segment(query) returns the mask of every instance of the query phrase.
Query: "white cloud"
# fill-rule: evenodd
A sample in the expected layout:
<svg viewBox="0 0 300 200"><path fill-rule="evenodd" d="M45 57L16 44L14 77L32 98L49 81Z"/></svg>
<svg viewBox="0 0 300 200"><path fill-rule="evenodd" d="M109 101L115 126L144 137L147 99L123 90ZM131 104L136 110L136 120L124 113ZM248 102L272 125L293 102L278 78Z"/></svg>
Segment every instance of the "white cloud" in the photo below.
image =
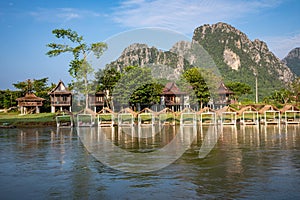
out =
<svg viewBox="0 0 300 200"><path fill-rule="evenodd" d="M151 1L147 0L128 0L121 3L115 10L112 17L114 21L126 27L134 28L143 27L158 27L167 28L190 34L196 27L202 24L213 23L221 21L227 21L236 19L251 13L259 12L263 9L277 6L281 1L276 0L268 1L264 0L246 1L230 0L226 1L220 0L212 0L208 1L204 0L201 1L197 0L189 1L191 0L179 0L175 1L163 0L155 0Z"/></svg>
<svg viewBox="0 0 300 200"><path fill-rule="evenodd" d="M33 17L37 20L39 21L56 22L62 22L64 23L72 20L89 17L98 17L101 15L100 14L93 11L76 9L74 8L61 8L51 9L39 8L39 9L29 12L29 15Z"/></svg>
<svg viewBox="0 0 300 200"><path fill-rule="evenodd" d="M300 33L294 33L286 36L268 37L263 38L264 42L265 40L270 50L275 53L275 54L278 58L283 59L293 48L300 47Z"/></svg>

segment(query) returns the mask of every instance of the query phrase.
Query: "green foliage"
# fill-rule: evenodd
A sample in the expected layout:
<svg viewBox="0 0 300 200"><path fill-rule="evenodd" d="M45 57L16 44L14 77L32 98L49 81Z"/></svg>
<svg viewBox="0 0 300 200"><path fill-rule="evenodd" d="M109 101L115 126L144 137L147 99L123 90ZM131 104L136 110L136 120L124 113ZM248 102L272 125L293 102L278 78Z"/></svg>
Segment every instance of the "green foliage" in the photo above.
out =
<svg viewBox="0 0 300 200"><path fill-rule="evenodd" d="M121 73L119 72L114 68L107 68L105 69L99 69L95 74L95 79L97 86L97 91L102 91L106 90L110 91L111 94L116 84L119 80L121 77Z"/></svg>
<svg viewBox="0 0 300 200"><path fill-rule="evenodd" d="M246 84L247 83L235 82L228 82L230 83L226 83L226 85L233 93L234 91L234 93L233 97L234 95L235 100L239 100L239 98L243 95L247 94L251 94L252 93L250 85Z"/></svg>
<svg viewBox="0 0 300 200"><path fill-rule="evenodd" d="M17 101L16 103L15 99L21 96L21 92L17 91L5 90L0 90L0 108L3 109L3 108L7 109L11 107L17 106Z"/></svg>
<svg viewBox="0 0 300 200"><path fill-rule="evenodd" d="M279 90L285 87L282 81L278 78L279 74L274 69L275 65L277 68L279 64L276 59L273 55L269 54L260 53L261 59L257 62L251 59L250 50L249 44L242 41L242 37L246 38L246 36L242 33L237 30L233 31L234 27L231 27L232 30L228 31L224 31L224 29L230 30L225 24L223 28L215 28L214 30L209 26L204 27L200 27L196 29L192 40L198 41L209 54L213 59L221 74L225 82L239 82L248 84L253 92L255 89L255 82L254 69L258 75L259 99L263 99L264 97L268 96L275 90ZM241 64L240 68L237 70L231 69L224 61L224 52L225 48L227 48L234 52L239 56ZM255 98L255 93L249 93L243 96L243 97L252 99L253 101ZM237 46L238 42L241 46ZM205 35L202 33L205 32Z"/></svg>
<svg viewBox="0 0 300 200"><path fill-rule="evenodd" d="M208 103L210 96L209 88L208 87L201 73L201 69L200 69L196 67L184 71L182 79L183 77L192 87L196 96L197 100L200 105L201 109L203 105L203 104Z"/></svg>
<svg viewBox="0 0 300 200"><path fill-rule="evenodd" d="M150 83L143 85L135 90L132 94L130 98L130 103L135 104L137 103L151 105L156 104L160 102L160 96L162 92L163 86L161 84L153 82L154 83Z"/></svg>
<svg viewBox="0 0 300 200"><path fill-rule="evenodd" d="M276 90L268 97L264 98L264 100L266 103L277 104L282 104L291 103L291 102L293 99L293 95L291 91L286 89L282 89L280 90Z"/></svg>
<svg viewBox="0 0 300 200"><path fill-rule="evenodd" d="M300 76L300 59L298 58L291 58L287 60L287 66L298 76Z"/></svg>
<svg viewBox="0 0 300 200"><path fill-rule="evenodd" d="M45 100L41 109L41 112L46 111L50 111L50 98L48 94L48 93L55 85L48 86L47 84L48 80L48 77L40 79L34 79L30 80L30 79L16 83L13 83L13 86L21 91L19 91L20 96L14 98L14 100L19 97L25 96L26 93L33 93L37 96L45 99Z"/></svg>
<svg viewBox="0 0 300 200"><path fill-rule="evenodd" d="M136 103L145 104L151 104L158 103L160 99L159 96L161 94L163 86L157 83L155 79L151 76L151 69L144 67L132 66L128 66L124 69L124 73L122 73L121 77L115 86L113 92L113 98L115 105L125 106L126 107L132 104L138 104Z"/></svg>
<svg viewBox="0 0 300 200"><path fill-rule="evenodd" d="M299 102L300 100L300 78L297 78L297 79L292 82L294 83L291 83L291 92L294 98L294 101Z"/></svg>
<svg viewBox="0 0 300 200"><path fill-rule="evenodd" d="M93 43L89 45L84 42L83 36L79 36L76 32L69 29L56 29L52 31L56 38L67 39L71 42L73 46L66 44L62 44L50 43L46 46L51 49L45 54L51 57L61 55L59 54L68 52L73 54L73 60L70 61L69 67L69 72L72 77L76 79L73 85L76 89L76 85L78 90L78 91L84 94L86 99L86 108L88 108L88 95L92 90L92 86L89 82L88 77L93 71L93 69L87 60L87 56L90 52L94 53L95 57L98 59L107 48L106 44L101 42L97 43Z"/></svg>
<svg viewBox="0 0 300 200"><path fill-rule="evenodd" d="M298 76L300 76L300 48L298 47L299 48L295 48L288 53L288 54L283 60L286 64L291 70L293 72Z"/></svg>

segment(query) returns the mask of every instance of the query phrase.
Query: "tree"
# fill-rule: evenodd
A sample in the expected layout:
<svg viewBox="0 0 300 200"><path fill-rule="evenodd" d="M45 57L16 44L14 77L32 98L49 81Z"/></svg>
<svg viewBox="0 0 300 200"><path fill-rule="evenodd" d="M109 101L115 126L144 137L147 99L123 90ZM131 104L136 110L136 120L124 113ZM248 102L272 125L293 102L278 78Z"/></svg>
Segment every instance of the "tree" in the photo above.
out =
<svg viewBox="0 0 300 200"><path fill-rule="evenodd" d="M32 79L34 80L29 79L25 81L22 81L17 83L13 83L13 86L18 89L21 90L23 96L24 95L27 93L36 93L36 94L38 97L40 92L41 93L48 89L47 84L48 78L43 78L41 79Z"/></svg>
<svg viewBox="0 0 300 200"><path fill-rule="evenodd" d="M132 94L129 100L131 104L140 104L149 106L151 105L158 104L160 101L160 95L162 94L163 86L164 85L154 82L150 83L148 83L143 85L135 90Z"/></svg>
<svg viewBox="0 0 300 200"><path fill-rule="evenodd" d="M162 91L162 86L153 78L151 73L151 69L146 67L132 66L127 66L122 74L120 79L115 86L113 92L113 100L117 106L117 104L121 106L127 106L138 103L143 104L151 104L158 103L159 99L158 95L160 95Z"/></svg>
<svg viewBox="0 0 300 200"><path fill-rule="evenodd" d="M45 54L51 57L59 55L63 53L73 53L73 60L71 60L69 64L70 68L69 67L69 72L72 77L76 79L73 85L81 92L85 95L85 109L89 108L88 107L88 95L92 89L91 84L89 84L88 76L93 72L93 69L88 62L87 59L88 54L92 52L95 56L98 59L107 48L107 46L104 42L93 43L89 45L84 42L83 36L79 36L76 32L69 29L54 29L52 32L56 38L60 38L65 39L65 38L75 46L73 46L66 44L62 44L50 43L46 46L52 49Z"/></svg>
<svg viewBox="0 0 300 200"><path fill-rule="evenodd" d="M238 101L241 96L246 94L250 94L252 93L251 88L251 86L245 83L237 82L230 82L225 85L235 94L233 96L236 101Z"/></svg>
<svg viewBox="0 0 300 200"><path fill-rule="evenodd" d="M208 86L205 81L202 75L201 69L196 67L192 67L194 68L189 69L183 73L183 77L192 87L198 102L200 106L200 108L202 108L204 104L209 102L210 94Z"/></svg>
<svg viewBox="0 0 300 200"><path fill-rule="evenodd" d="M294 99L297 103L298 102L300 101L299 97L300 99L299 95L300 97L300 78L297 78L296 81L295 79L291 85L291 92L294 97Z"/></svg>
<svg viewBox="0 0 300 200"><path fill-rule="evenodd" d="M6 89L8 90L0 90L0 108L3 108L8 109L12 107L16 106L16 102L15 99L19 97L21 97L21 93L18 91L13 91Z"/></svg>
<svg viewBox="0 0 300 200"><path fill-rule="evenodd" d="M13 83L13 86L21 91L21 96L23 96L27 93L34 93L39 97L43 98L46 100L43 105L42 109L45 110L51 109L50 108L50 99L48 93L54 86L53 87L53 83L50 87L47 85L48 79L48 77L40 79L29 79L25 81L22 81L17 83Z"/></svg>
<svg viewBox="0 0 300 200"><path fill-rule="evenodd" d="M270 101L274 103L285 104L291 101L293 94L292 96L292 92L286 89L282 89L280 90L276 90L265 100Z"/></svg>
<svg viewBox="0 0 300 200"><path fill-rule="evenodd" d="M95 83L97 86L96 90L99 91L105 91L106 97L105 99L108 106L108 107L113 108L113 105L112 96L111 96L115 86L121 77L121 73L119 72L114 68L108 68L104 69L99 69L95 74L96 83Z"/></svg>

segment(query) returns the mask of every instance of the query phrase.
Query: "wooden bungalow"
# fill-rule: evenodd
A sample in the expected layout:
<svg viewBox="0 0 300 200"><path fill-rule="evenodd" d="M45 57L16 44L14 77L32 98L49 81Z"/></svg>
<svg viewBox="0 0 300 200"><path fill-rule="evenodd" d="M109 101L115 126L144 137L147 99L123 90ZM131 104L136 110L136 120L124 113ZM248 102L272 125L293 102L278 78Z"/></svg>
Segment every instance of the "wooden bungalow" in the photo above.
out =
<svg viewBox="0 0 300 200"><path fill-rule="evenodd" d="M274 106L270 105L265 105L257 112L260 114L264 116L264 117L261 121L261 123L264 123L265 125L272 124L277 124L279 125L281 120L280 113L279 109Z"/></svg>
<svg viewBox="0 0 300 200"><path fill-rule="evenodd" d="M300 124L300 109L297 107L293 105L285 105L280 111L283 116L284 116L283 121L283 123L288 124Z"/></svg>
<svg viewBox="0 0 300 200"><path fill-rule="evenodd" d="M93 112L97 112L101 111L104 107L105 101L105 93L100 91L93 94L89 94L89 106L95 111Z"/></svg>
<svg viewBox="0 0 300 200"><path fill-rule="evenodd" d="M161 105L165 106L173 111L181 111L184 107L188 107L189 105L189 97L187 93L186 92L182 92L177 85L173 82L168 82L163 89L163 91L161 97Z"/></svg>
<svg viewBox="0 0 300 200"><path fill-rule="evenodd" d="M231 101L231 97L234 93L231 90L227 88L223 82L221 82L219 87L217 91L217 95L218 95L214 102L214 107L215 109L219 109L225 106L227 106L231 103L232 99Z"/></svg>
<svg viewBox="0 0 300 200"><path fill-rule="evenodd" d="M30 114L35 112L36 113L40 113L40 108L43 104L44 98L37 97L35 94L31 93L28 93L24 96L26 97L17 98L16 101L18 101L18 106L20 109L21 114Z"/></svg>
<svg viewBox="0 0 300 200"><path fill-rule="evenodd" d="M61 80L60 80L56 86L56 87L51 90L48 94L50 95L51 107L51 112L54 113L58 110L62 111L63 110L70 110L68 111L72 112L72 92L68 90L68 89Z"/></svg>

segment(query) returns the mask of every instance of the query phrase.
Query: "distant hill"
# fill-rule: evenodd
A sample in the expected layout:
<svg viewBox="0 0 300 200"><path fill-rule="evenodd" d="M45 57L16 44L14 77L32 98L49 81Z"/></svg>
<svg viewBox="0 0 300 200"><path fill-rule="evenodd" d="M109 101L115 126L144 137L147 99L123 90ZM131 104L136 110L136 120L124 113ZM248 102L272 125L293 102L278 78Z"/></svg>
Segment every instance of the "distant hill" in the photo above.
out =
<svg viewBox="0 0 300 200"><path fill-rule="evenodd" d="M296 48L295 48L289 52L287 56L283 59L283 61L291 70L292 71L298 76L300 76L300 47Z"/></svg>
<svg viewBox="0 0 300 200"><path fill-rule="evenodd" d="M192 66L198 64L192 62L192 54L189 59L189 45L199 43L211 57L218 68L225 82L234 81L238 81L246 83L252 86L253 92L255 87L255 73L258 74L258 83L260 99L270 94L275 90L285 87L295 78L295 74L291 71L289 67L272 53L264 42L257 39L251 41L245 34L228 24L224 23L219 23L211 25L204 25L195 29L191 43L180 41L175 44L169 51L161 51L154 47L149 47L144 44L134 44L125 49L118 59L107 66L114 67L121 71L125 67L129 65L162 65L171 67L175 73L168 75L176 77L184 70ZM210 65L204 62L201 67L206 67ZM255 99L253 93L250 98Z"/></svg>
<svg viewBox="0 0 300 200"><path fill-rule="evenodd" d="M285 87L292 81L294 80L295 76L287 66L269 50L265 42L256 39L252 41L243 33L230 25L223 23L219 23L211 25L204 25L197 28L194 32L193 40L197 41L207 50L214 60L226 81L240 81L251 85L254 92L255 78L254 73L258 74L258 84L260 97L268 95L273 91L280 88Z"/></svg>

